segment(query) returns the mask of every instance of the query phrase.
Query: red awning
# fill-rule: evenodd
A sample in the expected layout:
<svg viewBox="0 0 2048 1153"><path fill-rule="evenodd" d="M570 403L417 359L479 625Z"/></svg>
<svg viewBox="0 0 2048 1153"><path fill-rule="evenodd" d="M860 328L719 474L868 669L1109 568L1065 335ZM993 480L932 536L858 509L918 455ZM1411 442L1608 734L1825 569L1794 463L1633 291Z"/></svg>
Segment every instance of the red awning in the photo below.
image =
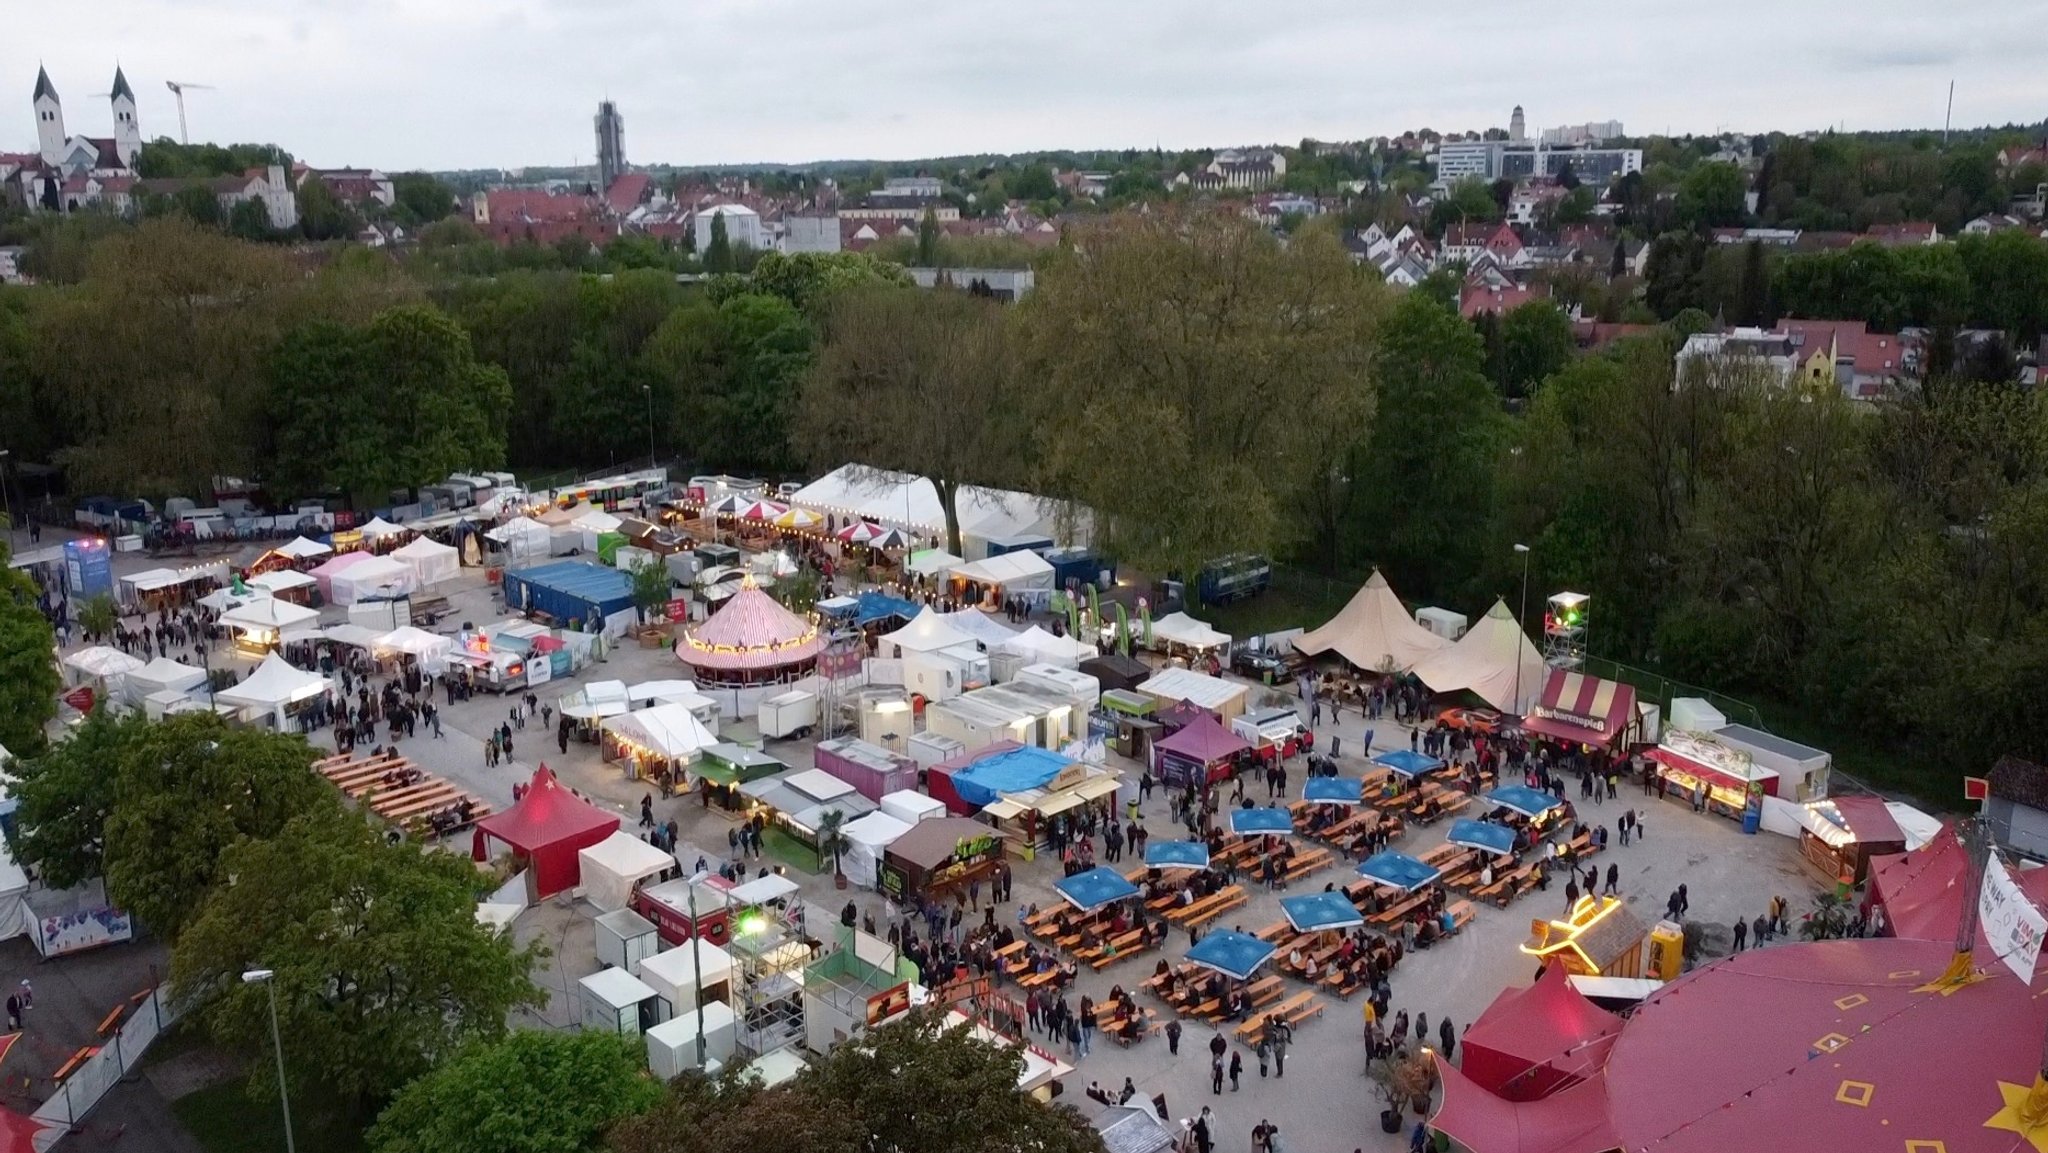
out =
<svg viewBox="0 0 2048 1153"><path fill-rule="evenodd" d="M1853 839L1860 844L1905 843L1905 834L1880 798L1861 796L1844 796L1833 799L1835 809L1842 817Z"/></svg>
<svg viewBox="0 0 2048 1153"><path fill-rule="evenodd" d="M1746 793L1749 781L1741 777L1679 753L1665 746L1660 745L1649 750L1646 755L1651 759L1673 769L1707 780L1710 784ZM1775 771L1756 767L1755 772L1767 795L1776 795L1776 779L1778 775Z"/></svg>
<svg viewBox="0 0 2048 1153"><path fill-rule="evenodd" d="M573 794L543 763L533 775L529 788L515 806L477 821L474 841L478 860L487 859L486 837L494 837L532 859L534 893L543 898L576 886L580 880L579 851L603 841L620 827L620 818Z"/></svg>
<svg viewBox="0 0 2048 1153"><path fill-rule="evenodd" d="M1636 720L1636 693L1632 686L1564 669L1551 671L1538 701L1521 721L1524 731L1595 747L1607 747L1616 741Z"/></svg>

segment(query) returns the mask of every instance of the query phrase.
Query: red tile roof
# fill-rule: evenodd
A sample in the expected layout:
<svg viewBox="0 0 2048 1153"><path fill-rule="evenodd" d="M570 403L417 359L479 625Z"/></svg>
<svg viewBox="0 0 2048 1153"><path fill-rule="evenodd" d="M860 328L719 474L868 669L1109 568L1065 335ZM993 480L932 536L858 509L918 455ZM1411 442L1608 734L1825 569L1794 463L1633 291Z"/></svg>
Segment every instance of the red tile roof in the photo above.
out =
<svg viewBox="0 0 2048 1153"><path fill-rule="evenodd" d="M613 212L620 214L629 213L648 196L653 180L650 175L643 173L625 173L615 179L605 195L607 204Z"/></svg>
<svg viewBox="0 0 2048 1153"><path fill-rule="evenodd" d="M1545 298L1547 294L1541 289L1525 286L1515 286L1496 288L1483 285L1468 285L1462 294L1460 304L1461 315L1469 320L1484 312L1504 313L1532 300Z"/></svg>
<svg viewBox="0 0 2048 1153"><path fill-rule="evenodd" d="M503 219L531 222L575 221L588 215L592 207L590 199L583 196L553 193L543 189L503 188L486 191L486 198L490 216L494 224Z"/></svg>

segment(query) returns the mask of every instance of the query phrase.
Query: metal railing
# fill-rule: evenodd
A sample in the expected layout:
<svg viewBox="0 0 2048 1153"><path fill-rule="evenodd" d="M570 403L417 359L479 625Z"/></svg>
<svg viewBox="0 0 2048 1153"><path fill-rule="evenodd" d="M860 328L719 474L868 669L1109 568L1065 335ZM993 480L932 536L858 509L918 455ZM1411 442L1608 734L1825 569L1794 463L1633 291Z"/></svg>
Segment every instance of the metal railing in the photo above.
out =
<svg viewBox="0 0 2048 1153"><path fill-rule="evenodd" d="M149 1046L179 1018L165 985L158 985L117 1028L62 1079L52 1095L33 1112L32 1117L48 1126L35 1136L36 1149L42 1153L74 1129L116 1084L128 1076L140 1064Z"/></svg>

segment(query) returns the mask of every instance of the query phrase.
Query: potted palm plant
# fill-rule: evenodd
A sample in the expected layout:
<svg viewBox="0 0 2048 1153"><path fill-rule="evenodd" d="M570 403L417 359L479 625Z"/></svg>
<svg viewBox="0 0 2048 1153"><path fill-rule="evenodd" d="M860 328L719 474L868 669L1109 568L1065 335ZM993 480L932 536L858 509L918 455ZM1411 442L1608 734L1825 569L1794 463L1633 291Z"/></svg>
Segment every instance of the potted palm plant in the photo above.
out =
<svg viewBox="0 0 2048 1153"><path fill-rule="evenodd" d="M843 872L842 861L844 853L851 849L853 843L844 831L845 814L838 810L829 810L821 817L817 834L817 847L820 864L829 856L833 866L836 887L842 889L847 888L848 880Z"/></svg>
<svg viewBox="0 0 2048 1153"><path fill-rule="evenodd" d="M1397 1052L1370 1062L1367 1072L1374 1083L1377 1094L1386 1106L1381 1110L1380 1121L1384 1133L1395 1134L1401 1131L1406 1110L1412 1106L1418 1115L1427 1113L1436 1073L1429 1057L1423 1051L1412 1054Z"/></svg>

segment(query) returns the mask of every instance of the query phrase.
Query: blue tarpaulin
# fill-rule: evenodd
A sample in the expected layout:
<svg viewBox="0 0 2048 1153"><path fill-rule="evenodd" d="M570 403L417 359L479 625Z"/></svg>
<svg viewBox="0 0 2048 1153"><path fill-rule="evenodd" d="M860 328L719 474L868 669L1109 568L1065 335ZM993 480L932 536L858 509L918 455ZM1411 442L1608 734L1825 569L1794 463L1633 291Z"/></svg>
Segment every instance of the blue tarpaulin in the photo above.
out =
<svg viewBox="0 0 2048 1153"><path fill-rule="evenodd" d="M1407 750L1394 750L1374 756L1373 761L1397 773L1410 777L1417 777L1443 768L1446 762L1438 758Z"/></svg>
<svg viewBox="0 0 2048 1153"><path fill-rule="evenodd" d="M1098 867L1055 882L1054 888L1069 902L1085 913L1116 901L1138 895L1139 889L1114 870L1106 867Z"/></svg>
<svg viewBox="0 0 2048 1153"><path fill-rule="evenodd" d="M1230 930L1219 930L1206 935L1186 953L1189 962L1206 967L1238 980L1248 980L1255 970L1276 952L1276 947L1250 935Z"/></svg>
<svg viewBox="0 0 2048 1153"><path fill-rule="evenodd" d="M1359 866L1357 872L1377 884L1411 892L1436 881L1440 875L1439 870L1409 855L1392 851L1382 851L1369 858Z"/></svg>
<svg viewBox="0 0 2048 1153"><path fill-rule="evenodd" d="M1499 855L1508 855L1513 851L1515 832L1506 826L1468 819L1458 819L1452 825L1447 836L1447 841L1452 844L1473 848Z"/></svg>
<svg viewBox="0 0 2048 1153"><path fill-rule="evenodd" d="M991 754L952 774L952 782L961 800L978 808L994 802L1002 794L1042 788L1073 762L1061 754L1033 746L1023 746Z"/></svg>
<svg viewBox="0 0 2048 1153"><path fill-rule="evenodd" d="M1143 861L1148 867L1161 868L1206 868L1210 862L1210 854L1206 845L1196 841L1153 841L1147 843Z"/></svg>
<svg viewBox="0 0 2048 1153"><path fill-rule="evenodd" d="M1495 789L1480 796L1482 802L1494 807L1503 807L1533 818L1552 808L1561 806L1563 802L1550 793L1520 785L1511 785Z"/></svg>
<svg viewBox="0 0 2048 1153"><path fill-rule="evenodd" d="M1362 802L1363 781L1359 779L1315 776L1307 779L1304 789L1304 799L1313 802L1356 805Z"/></svg>
<svg viewBox="0 0 2048 1153"><path fill-rule="evenodd" d="M506 572L501 579L506 605L516 612L546 611L561 626L572 620L601 626L609 615L633 609L632 575L612 568L579 561L563 561Z"/></svg>
<svg viewBox="0 0 2048 1153"><path fill-rule="evenodd" d="M1287 918L1298 931L1306 932L1353 927L1364 924L1364 918L1348 898L1342 892L1324 891L1310 894L1282 898L1280 903Z"/></svg>
<svg viewBox="0 0 2048 1153"><path fill-rule="evenodd" d="M1288 834L1294 831L1291 815L1284 808L1238 808L1230 811L1231 832L1240 835L1263 834Z"/></svg>
<svg viewBox="0 0 2048 1153"><path fill-rule="evenodd" d="M920 610L920 606L908 600L872 590L859 593L857 599L856 623L862 626L899 617L906 622L914 618Z"/></svg>

